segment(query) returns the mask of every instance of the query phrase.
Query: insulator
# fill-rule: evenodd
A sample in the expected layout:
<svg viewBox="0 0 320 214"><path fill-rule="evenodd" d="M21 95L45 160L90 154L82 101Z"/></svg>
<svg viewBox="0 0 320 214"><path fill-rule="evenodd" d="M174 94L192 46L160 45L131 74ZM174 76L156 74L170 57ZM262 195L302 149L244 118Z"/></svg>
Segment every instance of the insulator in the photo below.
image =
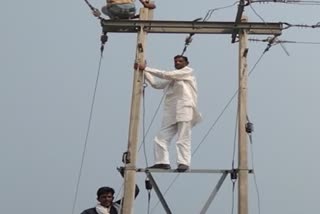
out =
<svg viewBox="0 0 320 214"><path fill-rule="evenodd" d="M145 187L147 190L151 190L152 189L152 185L149 179L146 179L145 182Z"/></svg>
<svg viewBox="0 0 320 214"><path fill-rule="evenodd" d="M255 130L254 129L253 123L249 122L247 123L245 129L246 127L246 132L250 134L251 133Z"/></svg>
<svg viewBox="0 0 320 214"><path fill-rule="evenodd" d="M102 35L100 39L102 44L105 44L108 40L108 36L106 35Z"/></svg>
<svg viewBox="0 0 320 214"><path fill-rule="evenodd" d="M234 183L237 179L237 170L233 169L230 174L231 179Z"/></svg>

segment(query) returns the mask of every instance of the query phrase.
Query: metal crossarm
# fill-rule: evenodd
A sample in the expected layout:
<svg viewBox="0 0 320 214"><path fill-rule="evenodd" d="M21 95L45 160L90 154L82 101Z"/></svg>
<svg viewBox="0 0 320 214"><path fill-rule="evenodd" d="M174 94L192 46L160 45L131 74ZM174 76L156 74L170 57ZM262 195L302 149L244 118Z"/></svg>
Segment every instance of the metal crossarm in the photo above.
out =
<svg viewBox="0 0 320 214"><path fill-rule="evenodd" d="M183 172L179 172L175 169L166 170L162 169L149 169L139 168L135 171L140 172L144 172L161 173L227 173L231 172L231 170L223 169L191 169L187 171Z"/></svg>
<svg viewBox="0 0 320 214"><path fill-rule="evenodd" d="M263 34L280 35L283 27L281 23L272 23L250 22L243 23L227 22L204 22L182 21L171 21L149 20L101 20L101 24L104 32L131 33L135 33L139 32L141 28L148 33L173 33L177 34L181 33L186 34L186 33L205 34L232 34L240 29L244 29L250 34Z"/></svg>

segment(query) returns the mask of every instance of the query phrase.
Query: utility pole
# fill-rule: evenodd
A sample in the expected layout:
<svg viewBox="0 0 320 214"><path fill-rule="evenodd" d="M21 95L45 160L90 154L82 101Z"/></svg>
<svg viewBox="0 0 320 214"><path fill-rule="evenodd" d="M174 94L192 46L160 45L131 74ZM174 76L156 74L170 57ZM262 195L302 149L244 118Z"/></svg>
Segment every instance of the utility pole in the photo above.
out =
<svg viewBox="0 0 320 214"><path fill-rule="evenodd" d="M126 155L124 155L124 161L126 165L125 169L124 180L124 193L121 210L121 214L132 214L134 209L133 210L134 197L135 193L136 175L136 167L138 138L140 115L141 99L142 95L143 79L143 73L136 71L134 73L132 95L131 103L130 122L129 126L128 147ZM141 64L145 62L145 54L146 38L147 32L141 27L137 37L136 57L135 62ZM140 13L139 20L148 20L151 16L152 13L149 14L150 10L146 8L141 8Z"/></svg>
<svg viewBox="0 0 320 214"><path fill-rule="evenodd" d="M240 28L239 33L239 82L238 105L238 158L238 168L239 172L238 177L239 178L238 185L238 214L248 214L248 177L249 169L248 171L247 144L247 135L246 131L247 113L247 80L248 76L247 63L247 56L248 50L247 43L248 39L246 30ZM242 17L240 22L247 22L247 17Z"/></svg>
<svg viewBox="0 0 320 214"><path fill-rule="evenodd" d="M247 79L248 75L247 66L247 55L248 51L247 44L247 35L280 35L284 26L280 23L252 22L247 22L247 18L243 19L242 14L246 5L244 0L240 0L237 16L235 22L205 22L148 20L150 15L148 9L143 8L140 12L140 20L102 20L101 23L104 32L115 33L138 33L138 37L136 59L138 63L144 62L145 40L147 33L174 34L228 34L232 36L232 43L234 43L238 34L239 38L239 83L238 106L238 131L239 135L238 168L238 214L248 214L248 176L247 139L246 127L247 119ZM140 105L142 92L143 76L141 72L135 72L134 76L130 120L128 147L124 180L124 196L121 214L132 214L133 208L136 171L145 171L136 168L136 158L138 138ZM201 212L205 213L213 199L217 193L227 174L232 172L229 170L201 170L199 171L191 170L196 173L222 173L222 176ZM165 210L169 209L160 192L156 192L160 197ZM151 171L157 170L148 170L147 174L150 179ZM167 172L176 173L175 169Z"/></svg>

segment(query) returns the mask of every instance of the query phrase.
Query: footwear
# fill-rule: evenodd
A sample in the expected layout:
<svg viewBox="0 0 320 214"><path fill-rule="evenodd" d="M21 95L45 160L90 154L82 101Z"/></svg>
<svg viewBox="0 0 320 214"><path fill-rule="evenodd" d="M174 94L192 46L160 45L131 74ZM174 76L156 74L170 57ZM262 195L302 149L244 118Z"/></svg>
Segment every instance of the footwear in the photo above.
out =
<svg viewBox="0 0 320 214"><path fill-rule="evenodd" d="M171 168L170 164L155 164L152 166L147 168L150 169L167 169L165 170L171 169Z"/></svg>
<svg viewBox="0 0 320 214"><path fill-rule="evenodd" d="M189 166L184 164L179 164L177 170L179 172L185 172L185 171L189 170Z"/></svg>

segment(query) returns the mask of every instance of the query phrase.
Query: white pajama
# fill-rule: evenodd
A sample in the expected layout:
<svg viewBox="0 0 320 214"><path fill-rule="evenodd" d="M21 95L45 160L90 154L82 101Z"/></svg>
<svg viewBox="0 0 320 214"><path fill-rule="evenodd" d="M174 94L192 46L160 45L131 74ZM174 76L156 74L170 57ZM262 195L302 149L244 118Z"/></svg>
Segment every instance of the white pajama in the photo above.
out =
<svg viewBox="0 0 320 214"><path fill-rule="evenodd" d="M177 150L177 164L184 164L190 166L191 158L191 128L201 120L201 116L197 109L197 86L195 77L193 75L193 69L187 66L179 70L167 71L167 72L147 67L145 69L145 77L152 87L159 89L164 89L165 96L164 103L164 113L161 128L158 134L155 138L154 154L155 160L155 164L170 164L168 149L171 141L176 134L177 136L176 148Z"/></svg>
<svg viewBox="0 0 320 214"><path fill-rule="evenodd" d="M185 122L178 122L175 124L166 127L162 127L158 134L155 138L154 153L155 164L170 164L169 153L168 149L171 141L176 134L177 136L176 146L177 156L177 164L184 164L190 166L191 160L191 121Z"/></svg>

